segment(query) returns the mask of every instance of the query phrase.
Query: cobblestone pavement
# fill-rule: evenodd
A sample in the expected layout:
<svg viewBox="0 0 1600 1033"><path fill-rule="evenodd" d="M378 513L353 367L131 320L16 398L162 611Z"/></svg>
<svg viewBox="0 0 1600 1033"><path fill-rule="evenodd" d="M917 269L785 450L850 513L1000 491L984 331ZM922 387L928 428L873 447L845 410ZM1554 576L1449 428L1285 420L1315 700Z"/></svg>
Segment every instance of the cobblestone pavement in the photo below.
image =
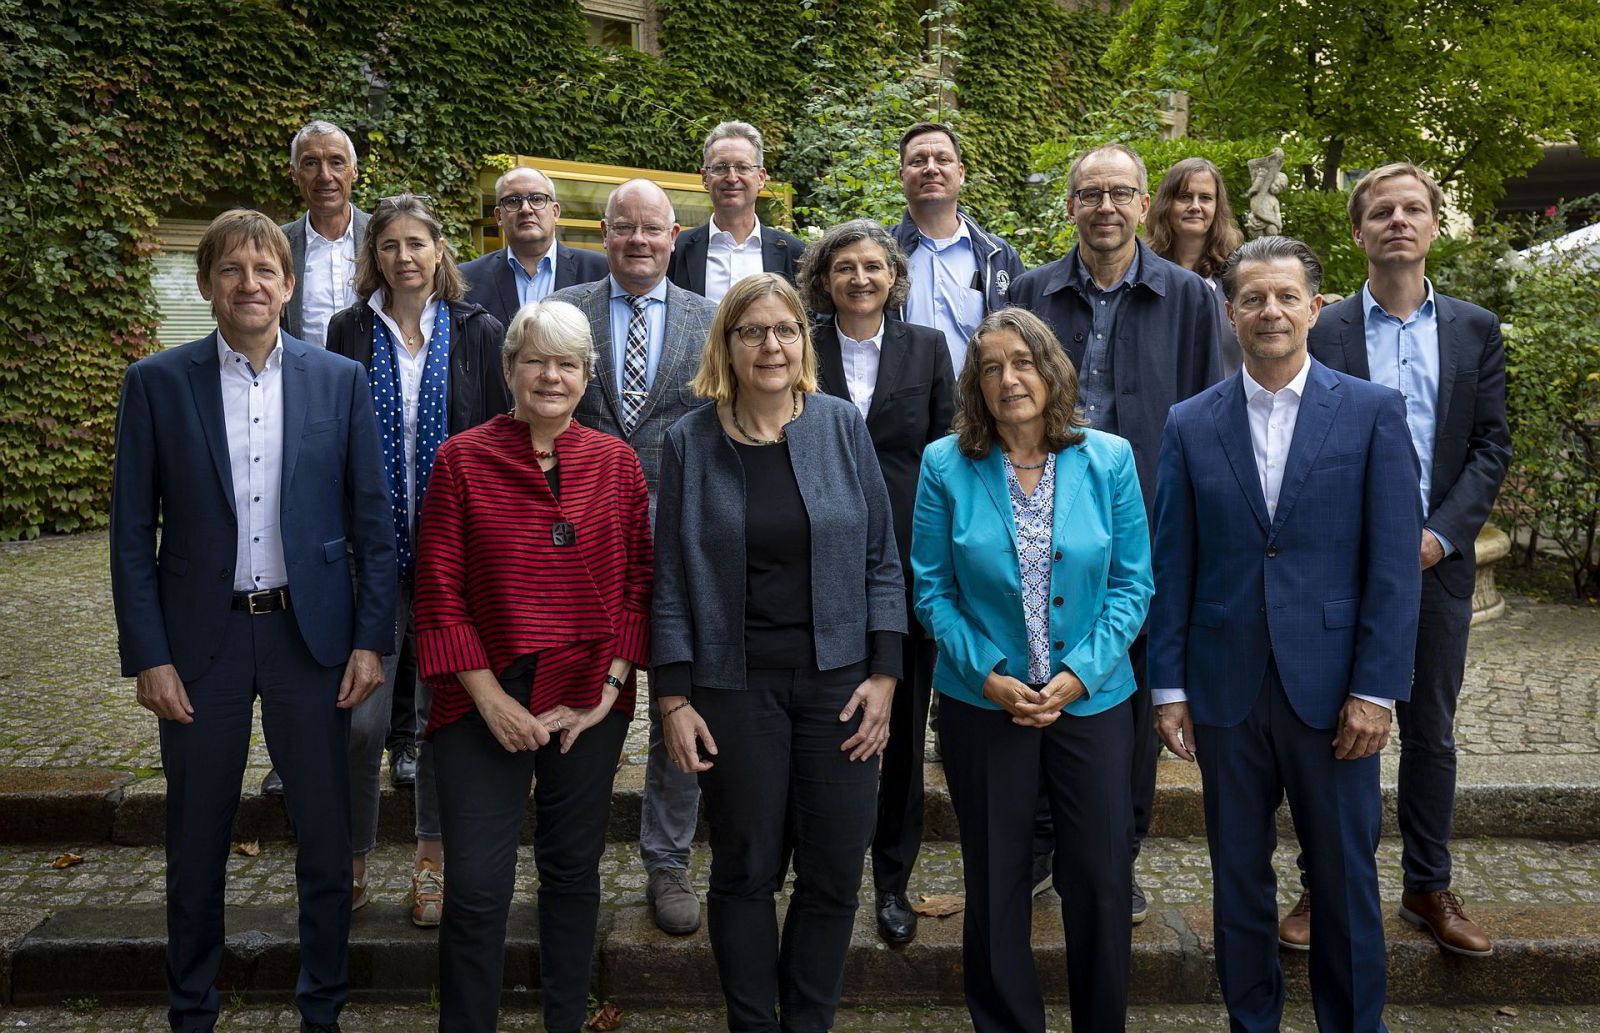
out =
<svg viewBox="0 0 1600 1033"><path fill-rule="evenodd" d="M100 533L0 546L0 681L0 766L98 766L148 772L159 766L155 720L135 703L132 682L119 677L108 574L106 534ZM1456 729L1465 773L1472 755L1600 753L1600 611L1512 599L1505 617L1474 629ZM627 748L631 763L642 762L646 729L642 717L632 725ZM255 736L251 764L264 767L268 762L263 741Z"/></svg>
<svg viewBox="0 0 1600 1033"><path fill-rule="evenodd" d="M1390 1006L1384 1015L1390 1028L1408 1033L1546 1033L1600 1030L1600 1009L1539 1007L1448 1009ZM163 1008L108 1006L86 998L70 1008L0 1009L0 1028L55 1033L166 1033L166 1016ZM972 1029L965 1011L951 1007L907 1010L841 1009L834 1028L842 1033L901 1033L906 1030L951 1033ZM363 1005L347 1007L340 1019L345 1033L423 1033L435 1029L436 1011L426 1006ZM1169 1030L1224 1030L1226 1014L1218 1007L1140 1007L1129 1010L1128 1033L1164 1033ZM710 1033L726 1028L721 1011L678 1009L624 1013L622 1033ZM233 1006L225 1001L218 1033L290 1033L299 1029L299 1017L292 1007ZM502 1010L499 1028L517 1033L536 1033L545 1029L535 1009ZM1315 1024L1308 1007L1290 1006L1281 1033L1315 1033ZM1050 1009L1051 1030L1065 1029L1065 1009Z"/></svg>
<svg viewBox="0 0 1600 1033"><path fill-rule="evenodd" d="M1466 839L1453 843L1454 887L1471 905L1600 904L1600 842L1570 844L1518 839ZM62 870L50 867L62 848L0 849L0 907L59 908L161 903L164 863L160 847L115 847L95 845L77 850L85 862ZM1139 879L1154 908L1210 903L1210 868L1203 840L1161 839L1146 843L1139 862ZM231 856L226 901L231 905L292 905L295 899L292 843L262 843L259 857ZM383 844L368 857L370 908L403 907L410 887L411 855L409 846ZM609 906L644 905L644 874L632 844L611 843L602 864L602 902ZM953 842L931 842L923 848L911 886L912 894L962 893L959 850ZM1384 840L1379 849L1380 890L1385 901L1397 904L1401 888L1399 840ZM1278 850L1279 896L1286 908L1298 894L1292 845ZM536 879L531 846L519 850L518 896L531 902ZM710 853L696 849L691 860L691 878L704 894ZM871 886L869 871L862 885Z"/></svg>

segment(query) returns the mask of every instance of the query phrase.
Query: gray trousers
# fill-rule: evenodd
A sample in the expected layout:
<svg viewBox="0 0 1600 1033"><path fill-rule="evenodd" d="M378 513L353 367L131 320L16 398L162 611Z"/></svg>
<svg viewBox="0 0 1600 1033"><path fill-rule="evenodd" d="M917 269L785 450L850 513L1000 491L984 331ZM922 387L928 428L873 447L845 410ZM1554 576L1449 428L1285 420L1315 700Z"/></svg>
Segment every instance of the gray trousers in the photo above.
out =
<svg viewBox="0 0 1600 1033"><path fill-rule="evenodd" d="M382 762L397 678L404 677L414 680L418 729L425 729L431 702L431 686L415 677L414 638L411 617L412 589L403 582L397 595L396 627L401 630L395 651L383 658L384 683L352 711L347 757L352 807L351 839L353 856L364 856L376 847L381 785ZM415 795L415 835L418 840L436 841L442 839L432 746L419 736L417 744L419 755Z"/></svg>
<svg viewBox="0 0 1600 1033"><path fill-rule="evenodd" d="M649 743L641 808L640 857L648 874L666 868L686 869L697 824L700 799L700 789L696 774L680 772L672 763L664 744L659 707L652 699L649 704Z"/></svg>

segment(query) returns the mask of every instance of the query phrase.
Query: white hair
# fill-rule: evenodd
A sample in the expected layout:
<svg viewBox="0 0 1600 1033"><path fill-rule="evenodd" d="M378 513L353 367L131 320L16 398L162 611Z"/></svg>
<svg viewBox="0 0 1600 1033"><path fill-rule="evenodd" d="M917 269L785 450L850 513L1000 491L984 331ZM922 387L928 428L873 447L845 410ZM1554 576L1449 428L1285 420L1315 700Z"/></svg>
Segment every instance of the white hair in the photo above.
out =
<svg viewBox="0 0 1600 1033"><path fill-rule="evenodd" d="M502 363L508 370L526 348L535 354L551 357L566 357L580 360L586 380L590 378L597 361L589 319L571 303L547 298L521 307L512 318L502 348Z"/></svg>
<svg viewBox="0 0 1600 1033"><path fill-rule="evenodd" d="M740 121L724 121L716 126L708 133L703 146L703 161L709 164L711 147L717 142L724 139L743 139L753 146L755 153L755 163L759 166L764 164L764 145L761 133L751 124Z"/></svg>
<svg viewBox="0 0 1600 1033"><path fill-rule="evenodd" d="M339 126L324 120L313 120L305 125L296 133L291 142L291 164L297 163L300 150L312 137L335 136L342 140L346 149L351 167L355 168L357 164L356 152L348 135Z"/></svg>

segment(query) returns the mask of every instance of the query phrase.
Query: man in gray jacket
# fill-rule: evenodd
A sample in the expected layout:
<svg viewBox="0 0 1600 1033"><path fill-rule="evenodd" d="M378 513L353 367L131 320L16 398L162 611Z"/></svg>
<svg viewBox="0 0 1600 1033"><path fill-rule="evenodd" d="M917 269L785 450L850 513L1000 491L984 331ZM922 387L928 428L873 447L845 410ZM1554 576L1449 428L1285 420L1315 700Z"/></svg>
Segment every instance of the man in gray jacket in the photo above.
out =
<svg viewBox="0 0 1600 1033"><path fill-rule="evenodd" d="M335 124L317 119L302 127L293 138L288 172L308 207L302 216L280 227L289 238L297 288L283 309L282 324L286 332L318 347L323 347L327 325L332 315L356 301L352 285L356 258L370 217L351 203L352 190L358 174L356 153L349 137Z"/></svg>

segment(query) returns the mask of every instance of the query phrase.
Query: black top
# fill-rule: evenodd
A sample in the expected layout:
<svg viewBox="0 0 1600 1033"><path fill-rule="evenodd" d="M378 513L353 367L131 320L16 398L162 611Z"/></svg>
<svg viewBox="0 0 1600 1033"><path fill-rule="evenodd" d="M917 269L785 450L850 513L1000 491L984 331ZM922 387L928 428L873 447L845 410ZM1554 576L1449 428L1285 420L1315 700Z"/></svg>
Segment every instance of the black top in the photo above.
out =
<svg viewBox="0 0 1600 1033"><path fill-rule="evenodd" d="M745 646L748 667L814 667L812 636L811 531L808 517L794 472L787 443L756 445L733 442L744 469L746 501L746 563Z"/></svg>

